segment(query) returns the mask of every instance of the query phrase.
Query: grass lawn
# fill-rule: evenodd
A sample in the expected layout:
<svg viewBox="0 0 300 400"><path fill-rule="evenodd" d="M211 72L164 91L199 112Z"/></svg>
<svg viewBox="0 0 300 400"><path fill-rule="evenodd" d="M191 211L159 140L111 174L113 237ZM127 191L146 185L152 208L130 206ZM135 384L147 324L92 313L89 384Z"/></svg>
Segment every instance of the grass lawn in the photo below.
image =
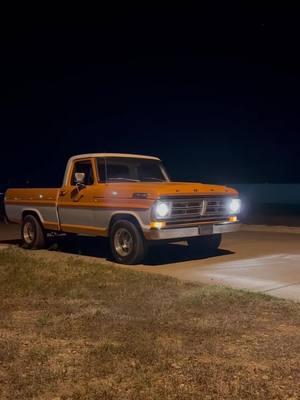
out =
<svg viewBox="0 0 300 400"><path fill-rule="evenodd" d="M0 400L39 399L74 400L139 399L144 400L185 399L300 399L300 305L267 296L219 287L203 286L153 274L101 264L95 260L68 256L53 252L27 252L20 249L0 250Z"/></svg>

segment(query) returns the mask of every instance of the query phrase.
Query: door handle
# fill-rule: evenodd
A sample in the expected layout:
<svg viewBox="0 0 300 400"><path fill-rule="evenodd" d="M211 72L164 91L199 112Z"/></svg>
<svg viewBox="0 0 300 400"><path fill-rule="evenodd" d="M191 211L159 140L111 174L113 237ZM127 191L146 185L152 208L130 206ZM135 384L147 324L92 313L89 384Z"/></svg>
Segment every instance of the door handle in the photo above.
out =
<svg viewBox="0 0 300 400"><path fill-rule="evenodd" d="M65 196L67 194L67 190L60 190L59 195L61 196Z"/></svg>

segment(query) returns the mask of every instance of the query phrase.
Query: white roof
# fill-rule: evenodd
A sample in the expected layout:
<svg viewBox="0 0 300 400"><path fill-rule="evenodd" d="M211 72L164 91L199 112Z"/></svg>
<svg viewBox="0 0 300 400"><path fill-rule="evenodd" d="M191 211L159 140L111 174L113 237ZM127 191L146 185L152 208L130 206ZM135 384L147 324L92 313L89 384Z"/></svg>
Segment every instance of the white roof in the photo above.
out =
<svg viewBox="0 0 300 400"><path fill-rule="evenodd" d="M125 157L149 159L159 160L159 158L151 156L141 155L134 154L118 153L86 153L88 154L84 154L76 155L70 158L69 161L72 161L77 159L86 158L105 157Z"/></svg>

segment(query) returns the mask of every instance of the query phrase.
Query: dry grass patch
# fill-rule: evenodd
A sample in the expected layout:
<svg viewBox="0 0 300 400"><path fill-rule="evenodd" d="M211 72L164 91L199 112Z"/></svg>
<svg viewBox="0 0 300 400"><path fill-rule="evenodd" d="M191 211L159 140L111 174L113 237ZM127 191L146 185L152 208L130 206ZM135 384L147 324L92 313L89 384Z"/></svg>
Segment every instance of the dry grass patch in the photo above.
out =
<svg viewBox="0 0 300 400"><path fill-rule="evenodd" d="M300 399L300 305L266 296L218 287L207 287L170 278L101 264L78 257L60 257L49 252L31 253L18 249L0 251L0 400L49 399L73 400L114 399L181 399Z"/></svg>

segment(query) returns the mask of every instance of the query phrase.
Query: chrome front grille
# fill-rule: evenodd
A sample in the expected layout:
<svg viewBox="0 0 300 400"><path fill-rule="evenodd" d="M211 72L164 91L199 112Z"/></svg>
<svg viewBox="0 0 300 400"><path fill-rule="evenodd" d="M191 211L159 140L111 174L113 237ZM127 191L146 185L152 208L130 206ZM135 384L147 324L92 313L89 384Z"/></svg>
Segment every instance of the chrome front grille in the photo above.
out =
<svg viewBox="0 0 300 400"><path fill-rule="evenodd" d="M193 220L217 218L225 218L229 216L228 207L228 197L196 197L194 198L172 198L168 199L172 206L170 215L168 220Z"/></svg>
<svg viewBox="0 0 300 400"><path fill-rule="evenodd" d="M205 213L205 216L226 216L229 214L228 207L228 199L220 198L222 199L219 198L215 199L208 199L207 201L207 205Z"/></svg>

